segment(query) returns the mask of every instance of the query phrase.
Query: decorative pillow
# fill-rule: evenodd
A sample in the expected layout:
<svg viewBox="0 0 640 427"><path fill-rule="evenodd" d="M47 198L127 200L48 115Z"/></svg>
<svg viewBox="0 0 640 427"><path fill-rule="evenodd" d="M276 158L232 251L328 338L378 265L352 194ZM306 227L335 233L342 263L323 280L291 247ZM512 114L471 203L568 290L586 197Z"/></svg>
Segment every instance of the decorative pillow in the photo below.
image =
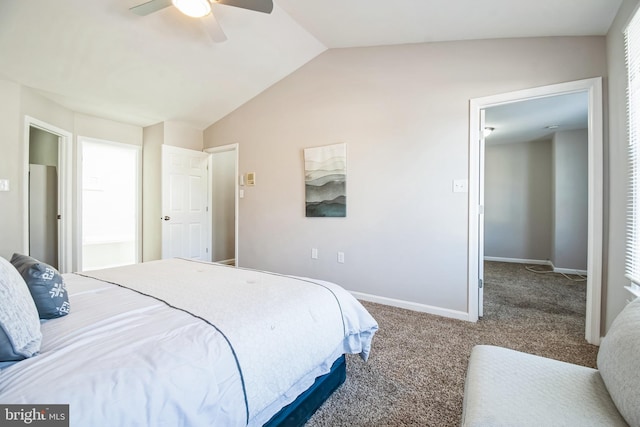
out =
<svg viewBox="0 0 640 427"><path fill-rule="evenodd" d="M37 309L24 280L10 262L0 256L0 362L21 360L32 356L40 350L42 337Z"/></svg>
<svg viewBox="0 0 640 427"><path fill-rule="evenodd" d="M639 357L640 353L640 298L629 303L615 319L602 342L598 353L597 362L599 371L609 393L616 407L629 425L636 426L640 425L640 369Z"/></svg>
<svg viewBox="0 0 640 427"><path fill-rule="evenodd" d="M61 275L56 269L47 264L28 256L15 253L11 259L11 263L18 271L22 276L30 291L41 319L50 319L60 317L69 313L70 306L65 284Z"/></svg>

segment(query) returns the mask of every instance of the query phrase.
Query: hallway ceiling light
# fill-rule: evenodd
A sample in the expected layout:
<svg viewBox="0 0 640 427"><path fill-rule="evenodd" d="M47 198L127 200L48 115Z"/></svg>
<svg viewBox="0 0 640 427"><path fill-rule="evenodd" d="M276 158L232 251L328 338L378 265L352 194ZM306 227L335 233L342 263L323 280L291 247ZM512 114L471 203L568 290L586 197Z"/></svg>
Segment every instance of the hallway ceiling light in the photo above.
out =
<svg viewBox="0 0 640 427"><path fill-rule="evenodd" d="M485 138L489 136L495 129L494 127L485 127L484 130L483 134Z"/></svg>

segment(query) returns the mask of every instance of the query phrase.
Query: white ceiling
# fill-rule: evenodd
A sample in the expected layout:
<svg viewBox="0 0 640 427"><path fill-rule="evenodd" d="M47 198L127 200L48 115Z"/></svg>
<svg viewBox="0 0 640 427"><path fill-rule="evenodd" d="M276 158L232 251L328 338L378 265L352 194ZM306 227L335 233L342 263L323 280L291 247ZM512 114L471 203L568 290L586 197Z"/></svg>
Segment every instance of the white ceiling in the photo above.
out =
<svg viewBox="0 0 640 427"><path fill-rule="evenodd" d="M144 17L133 14L127 9L145 0L0 0L0 76L35 89L52 100L74 111L142 126L173 120L186 122L202 129L221 118L329 48L488 38L606 34L622 0L453 0L275 0L274 11L270 15L214 4L214 15L229 39L223 43L213 43L197 20L185 17L172 7Z"/></svg>
<svg viewBox="0 0 640 427"><path fill-rule="evenodd" d="M581 92L527 100L493 107L487 109L485 115L485 123L487 127L493 127L494 131L486 138L486 145L525 142L548 139L556 132L582 129L586 129L588 125L588 92Z"/></svg>

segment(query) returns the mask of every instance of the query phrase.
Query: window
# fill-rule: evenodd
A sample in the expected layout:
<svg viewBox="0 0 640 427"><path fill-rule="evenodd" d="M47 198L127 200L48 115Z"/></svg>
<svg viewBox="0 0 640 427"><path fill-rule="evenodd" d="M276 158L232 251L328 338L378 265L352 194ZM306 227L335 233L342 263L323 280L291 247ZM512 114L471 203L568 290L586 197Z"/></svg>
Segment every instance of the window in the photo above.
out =
<svg viewBox="0 0 640 427"><path fill-rule="evenodd" d="M627 96L629 149L629 186L627 220L626 276L631 280L631 284L628 288L633 293L640 296L640 14L637 10L624 32L626 61L628 76Z"/></svg>

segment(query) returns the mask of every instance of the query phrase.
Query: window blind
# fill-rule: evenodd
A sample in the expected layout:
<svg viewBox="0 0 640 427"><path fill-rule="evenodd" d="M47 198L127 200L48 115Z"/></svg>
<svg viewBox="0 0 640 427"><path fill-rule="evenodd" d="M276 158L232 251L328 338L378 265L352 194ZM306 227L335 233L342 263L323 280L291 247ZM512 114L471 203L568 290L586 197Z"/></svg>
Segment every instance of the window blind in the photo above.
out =
<svg viewBox="0 0 640 427"><path fill-rule="evenodd" d="M628 150L629 162L629 177L627 223L626 276L631 280L633 288L640 285L640 149L640 14L637 9L624 32L626 62L628 74L627 99L628 134L629 142Z"/></svg>

